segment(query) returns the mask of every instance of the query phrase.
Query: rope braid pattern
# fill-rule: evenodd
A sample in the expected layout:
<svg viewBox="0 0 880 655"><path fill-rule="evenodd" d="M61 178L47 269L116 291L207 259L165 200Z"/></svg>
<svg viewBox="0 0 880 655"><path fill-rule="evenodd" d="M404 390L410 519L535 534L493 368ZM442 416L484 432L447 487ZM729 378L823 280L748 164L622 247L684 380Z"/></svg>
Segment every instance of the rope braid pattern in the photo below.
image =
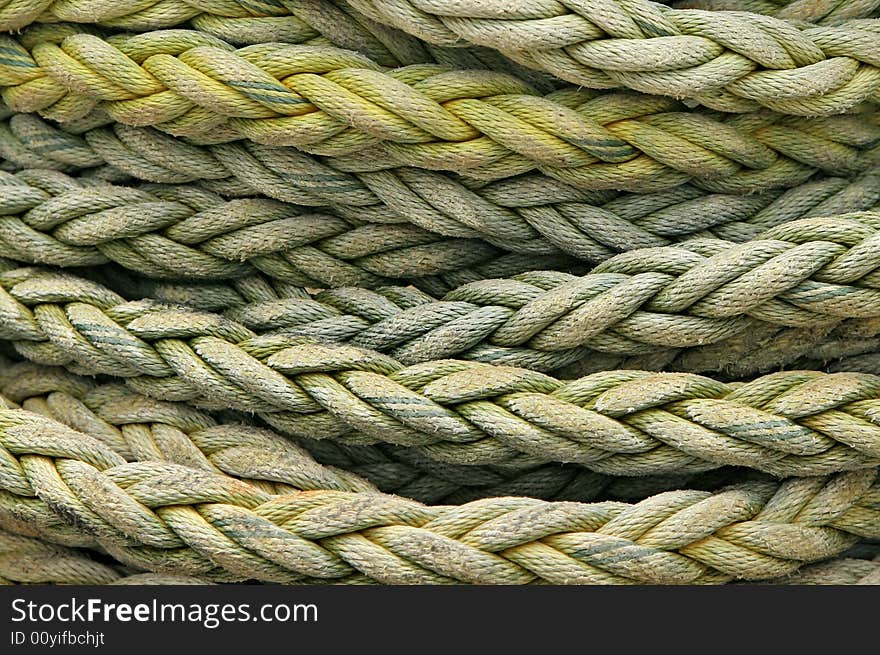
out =
<svg viewBox="0 0 880 655"><path fill-rule="evenodd" d="M268 430L234 423L219 423L208 415L185 405L162 402L136 394L118 384L95 385L86 378L71 375L61 370L25 364L6 366L0 376L0 387L5 398L21 405L23 409L49 417L92 436L106 444L129 461L165 461L236 477L273 494L314 489L375 492L373 485L346 471L317 464L302 448Z"/></svg>
<svg viewBox="0 0 880 655"><path fill-rule="evenodd" d="M750 111L761 106L794 115L825 115L843 112L867 98L876 98L880 84L880 21L854 20L830 26L801 25L758 14L675 9L647 0L617 0L600 3L546 0L463 0L452 3L442 0L348 0L350 5L374 19L407 31L426 41L450 46L472 43L495 48L519 62L588 88L626 87L651 94L688 98L722 111Z"/></svg>
<svg viewBox="0 0 880 655"><path fill-rule="evenodd" d="M3 274L3 334L24 357L46 364L61 364L86 373L108 373L123 377L136 391L162 399L194 402L208 408L232 408L257 414L284 434L319 439L332 438L355 444L382 442L414 447L431 459L471 465L502 464L527 467L549 462L574 462L608 475L641 475L703 471L723 465L745 466L778 475L809 475L874 466L880 457L880 429L873 424L870 406L877 401L878 380L872 376L794 372L768 375L742 386L725 384L695 375L612 371L565 383L535 371L463 361L437 360L407 367L380 353L350 346L324 345L281 333L258 336L240 324L216 315L144 301L125 303L112 292L86 280L24 268Z"/></svg>
<svg viewBox="0 0 880 655"><path fill-rule="evenodd" d="M685 112L678 102L657 97L626 94L603 94L570 88L543 97L522 80L499 72L451 70L428 64L385 71L363 55L331 48L266 43L237 50L200 32L170 31L103 39L90 34L72 34L56 46L41 29L13 38L0 36L0 45L9 53L0 64L0 85L5 102L16 111L37 112L62 121L84 116L99 103L116 122L138 126L152 125L177 135L228 134L228 140L244 137L259 143L293 146L315 154L335 157L359 155L375 167L409 166L463 172L472 177L494 179L509 177L535 169L580 188L633 189L645 184L674 186L695 178L712 180L784 168L787 158L779 156L802 148L820 159L829 160L828 140L809 133L829 126L763 112L719 120L710 113ZM877 127L849 115L843 139L856 141L837 153L836 172L860 172L878 164Z"/></svg>
<svg viewBox="0 0 880 655"><path fill-rule="evenodd" d="M85 551L76 550L0 530L0 585L23 584L106 585L175 585L212 584L207 581L180 575L168 575L149 573L126 573L123 567L112 567L95 560Z"/></svg>
<svg viewBox="0 0 880 655"><path fill-rule="evenodd" d="M360 286L369 288L404 279L437 276L478 265L491 266L491 261L504 255L485 243L475 239L444 239L415 226L394 224L354 226L339 217L265 199L253 198L226 201L210 192L190 186L136 188L90 184L50 171L31 170L13 175L0 173L0 255L22 261L69 267L95 266L114 260L130 270L155 278L221 279L243 277L259 270L284 283L306 287Z"/></svg>
<svg viewBox="0 0 880 655"><path fill-rule="evenodd" d="M763 14L786 20L814 23L820 25L833 25L854 19L876 17L880 11L880 0L732 0L679 0L671 4L680 9L699 9L715 11L736 11Z"/></svg>
<svg viewBox="0 0 880 655"><path fill-rule="evenodd" d="M772 582L778 584L801 585L880 585L880 559L869 560L863 559L840 558L826 562L806 566L794 574Z"/></svg>
<svg viewBox="0 0 880 655"><path fill-rule="evenodd" d="M331 0L307 0L255 3L219 2L211 0L199 0L188 5L177 0L162 0L150 6L142 0L110 4L100 0L81 0L54 2L50 0L5 0L0 8L0 31L18 31L35 21L54 23L62 22L96 24L138 32L143 32L176 26L188 21L195 30L237 45L253 45L267 42L337 47L362 53L381 65L391 68L415 64L436 63L450 68L498 70L514 74L547 91L560 83L556 79L515 63L491 49L475 47L444 48L425 43L405 33L375 22L356 12L343 2ZM70 33L79 28L62 24L53 26L53 31Z"/></svg>
<svg viewBox="0 0 880 655"><path fill-rule="evenodd" d="M710 234L733 241L745 241L776 224L803 217L828 215L868 209L880 201L880 177L876 169L854 179L827 178L806 182L813 169L798 170L793 190L744 194L735 182L730 191L714 192L687 185L646 194L614 196L607 192L585 192L541 175L528 175L473 188L441 173L410 168L350 174L330 167L323 162L288 148L274 148L242 143L197 148L152 130L115 125L87 130L83 139L56 129L31 115L16 115L0 128L0 154L19 168L52 168L70 171L110 163L111 168L98 169L111 179L121 171L133 177L159 183L187 183L196 180L224 196L260 194L299 205L328 207L351 223L412 223L437 234L464 239L480 238L512 253L545 256L559 249L586 261L598 261L628 249L659 246L695 234Z"/></svg>
<svg viewBox="0 0 880 655"><path fill-rule="evenodd" d="M614 499L638 499L679 488L714 490L736 481L759 478L738 469L721 469L700 476L674 475L631 478L610 477L575 466L548 465L522 470L511 470L500 467L457 466L437 463L401 447L349 446L323 441L301 440L327 468L321 468L291 442L267 430L248 426L244 415L239 422L219 425L209 416L186 405L157 401L133 392L118 384L98 385L60 369L24 363L8 366L0 375L0 390L11 408L18 405L97 438L130 461L165 461L222 473L246 481L270 493L283 493L295 490L324 489L371 491L370 485L354 477L360 475L387 493L394 493L424 502L462 503L481 498L513 495L556 500L584 501Z"/></svg>
<svg viewBox="0 0 880 655"><path fill-rule="evenodd" d="M485 280L458 287L439 301L413 289L388 287L374 292L353 288L325 291L312 298L297 294L232 307L224 313L229 322L221 334L233 343L250 340L258 333L280 332L278 344L297 335L332 341L349 341L352 345L387 352L405 365L458 356L491 363L514 364L551 371L599 352L617 355L641 355L715 343L728 350L735 337L755 338L748 331L766 325L796 329L780 338L812 344L808 334L836 328L844 319L854 318L864 337L877 334L880 302L874 271L878 267L880 214L863 213L832 218L806 219L785 224L764 233L765 238L739 245L706 238L671 247L620 254L580 277L557 272L531 272L508 279ZM71 358L102 373L131 376L131 364L119 369L111 352L99 358L99 350L109 350L98 334L90 335L89 323L42 323L47 301L55 301L59 319L67 304L88 303L106 316L100 321L126 335L126 342L137 343L154 337L150 331L130 333L130 323L145 313L166 314L177 325L179 309L129 302L107 289L67 275L56 275L37 269L24 269L0 275L9 328L1 334L16 341L21 353L48 364L68 363ZM192 312L192 321L214 324L220 317ZM83 343L79 356L63 344L71 338ZM154 376L153 368L135 365L136 372ZM185 330L188 336L203 336L196 325Z"/></svg>
<svg viewBox="0 0 880 655"><path fill-rule="evenodd" d="M719 583L734 578L763 579L789 574L804 563L836 556L861 538L877 537L877 469L823 477L738 485L717 493L694 491L669 492L632 505L611 502L594 504L556 503L524 498L489 499L458 506L428 506L392 496L313 490L274 497L233 478L159 462L127 463L117 454L86 435L21 410L1 410L0 439L11 473L1 479L0 505L34 521L52 518L73 524L121 562L147 570L211 578L218 568L229 578L284 582L334 581L412 584L461 582L487 584L560 583Z"/></svg>

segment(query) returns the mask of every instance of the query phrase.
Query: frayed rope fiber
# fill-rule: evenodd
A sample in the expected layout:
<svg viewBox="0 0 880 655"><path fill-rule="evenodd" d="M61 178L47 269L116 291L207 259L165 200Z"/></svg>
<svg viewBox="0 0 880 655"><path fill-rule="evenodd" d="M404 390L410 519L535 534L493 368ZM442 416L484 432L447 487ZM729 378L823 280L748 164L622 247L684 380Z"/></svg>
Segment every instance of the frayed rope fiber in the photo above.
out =
<svg viewBox="0 0 880 655"><path fill-rule="evenodd" d="M269 0L0 0L0 584L730 584L880 585L880 0Z"/></svg>

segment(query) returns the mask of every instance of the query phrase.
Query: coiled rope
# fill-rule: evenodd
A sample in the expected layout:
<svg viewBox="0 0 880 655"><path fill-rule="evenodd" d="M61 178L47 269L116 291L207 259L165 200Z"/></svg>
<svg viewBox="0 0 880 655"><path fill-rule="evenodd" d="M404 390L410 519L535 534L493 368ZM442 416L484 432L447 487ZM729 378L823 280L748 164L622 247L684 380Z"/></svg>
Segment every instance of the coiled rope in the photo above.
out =
<svg viewBox="0 0 880 655"><path fill-rule="evenodd" d="M731 12L725 0L512 0L281 0L255 5L205 0L0 0L0 583L571 584L873 583L880 530L880 24L877 0L747 0Z"/></svg>
<svg viewBox="0 0 880 655"><path fill-rule="evenodd" d="M350 5L372 18L411 33L428 42L450 46L472 43L494 48L524 64L588 88L626 87L653 94L692 99L721 111L749 111L761 106L796 115L823 115L841 113L866 98L875 98L880 86L880 21L854 20L828 26L803 25L747 12L722 12L671 8L651 1L590 3L547 0L465 0L450 3L443 0L349 0Z"/></svg>
<svg viewBox="0 0 880 655"><path fill-rule="evenodd" d="M15 468L0 480L0 516L14 507L19 516L72 521L121 562L149 570L210 577L218 568L227 577L285 582L357 580L401 584L456 582L506 584L540 581L559 583L718 583L734 578L763 579L788 574L805 562L836 556L861 538L877 538L876 494L880 493L876 468L826 477L793 479L780 483L743 484L717 493L690 491L669 492L632 505L614 502L594 504L556 503L524 498L489 499L459 506L427 506L392 496L328 491L302 492L273 497L233 478L159 462L129 463L91 437L20 410L1 410L0 442Z"/></svg>
<svg viewBox="0 0 880 655"><path fill-rule="evenodd" d="M767 112L720 120L685 109L676 101L641 95L602 95L573 88L542 97L520 79L500 73L452 70L426 64L387 72L370 60L353 52L321 47L267 44L238 51L200 32L170 31L104 39L88 34L74 34L55 45L38 29L33 35L0 38L6 56L0 63L0 84L4 101L16 111L37 112L63 121L83 116L99 103L116 122L139 126L152 125L170 133L193 135L226 131L232 140L243 137L262 143L293 146L317 154L337 157L362 153L385 166L408 166L456 171L479 177L504 178L538 168L547 175L582 188L636 188L644 184L678 185L694 177L712 180L782 165L774 148L798 150L788 126L805 135L805 147L828 161L827 140L809 133L822 127ZM848 152L850 161L836 163L837 172L866 170L877 163L876 135L868 152Z"/></svg>
<svg viewBox="0 0 880 655"><path fill-rule="evenodd" d="M457 463L531 465L554 461L577 462L599 472L622 475L702 471L722 465L742 465L779 475L809 475L874 466L880 456L880 432L860 402L875 403L878 383L873 376L795 372L764 376L739 388L694 375L612 371L565 383L534 371L465 361L435 360L407 367L382 354L349 346L325 345L282 334L260 337L241 325L218 316L144 302L122 303L120 297L88 281L24 269L5 274L6 280L20 278L4 298L5 336L27 357L45 363L73 365L79 371L120 375L136 390L155 397L254 412L285 434L313 438L333 438L355 443L384 442L415 447L431 458ZM21 302L36 304L32 313Z"/></svg>

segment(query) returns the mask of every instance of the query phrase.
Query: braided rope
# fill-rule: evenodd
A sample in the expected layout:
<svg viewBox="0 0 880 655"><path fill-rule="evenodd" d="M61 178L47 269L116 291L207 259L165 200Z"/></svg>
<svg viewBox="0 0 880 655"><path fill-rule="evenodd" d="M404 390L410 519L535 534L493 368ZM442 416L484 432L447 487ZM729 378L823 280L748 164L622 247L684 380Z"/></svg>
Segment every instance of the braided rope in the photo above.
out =
<svg viewBox="0 0 880 655"><path fill-rule="evenodd" d="M185 405L157 401L132 392L119 384L95 385L86 378L71 375L61 370L24 364L4 367L0 375L0 387L4 396L29 411L46 416L94 437L130 461L164 461L228 475L244 480L268 493L279 494L312 489L353 491L375 491L371 484L344 470L319 465L305 451L288 440L268 430L236 423L219 423L208 415Z"/></svg>
<svg viewBox="0 0 880 655"><path fill-rule="evenodd" d="M789 574L803 563L833 557L861 538L877 537L877 469L824 477L739 485L717 493L690 491L669 492L632 505L611 502L595 504L557 503L521 498L490 499L458 506L428 506L391 496L315 490L273 497L235 479L179 466L154 462L132 464L88 436L19 409L0 411L0 441L13 467L1 480L0 513L13 511L34 521L60 519L92 538L121 562L147 570L211 577L218 566L226 576L277 582L332 581L367 581L398 584L460 582L491 584L543 582L562 583L718 583L734 578L763 579Z"/></svg>
<svg viewBox="0 0 880 655"><path fill-rule="evenodd" d="M349 4L375 20L392 25L429 42L451 46L472 43L495 48L519 62L588 88L626 87L651 94L692 98L707 106L724 111L750 111L760 106L795 115L827 115L844 111L867 98L876 98L880 84L880 21L855 20L829 26L802 25L747 12L720 12L671 8L646 0L619 0L599 3L522 0L462 0L452 3L441 0L348 0Z"/></svg>
<svg viewBox="0 0 880 655"><path fill-rule="evenodd" d="M137 573L129 574L96 561L85 552L68 548L0 530L0 585L19 584L114 585L177 585L210 584L212 583L187 576L147 573Z"/></svg>
<svg viewBox="0 0 880 655"><path fill-rule="evenodd" d="M455 238L479 237L503 249L520 254L540 255L559 249L579 258L594 262L632 248L658 246L694 233L711 233L725 239L743 241L776 224L802 217L828 215L868 209L880 200L880 177L875 170L855 179L827 178L804 183L813 169L799 170L790 183L800 185L786 192L753 193L754 187L739 188L737 182L726 179L724 188L734 193L709 192L687 185L648 194L613 196L607 193L581 191L538 174L473 188L440 173L410 168L375 172L349 173L328 166L329 159L320 160L288 149L241 144L194 147L152 130L121 126L87 129L84 139L59 131L36 117L18 114L0 127L0 155L24 168L60 168L68 171L110 162L109 174L120 170L134 177L160 183L186 183L198 179L222 195L249 195L255 192L283 201L309 206L329 206L346 220L376 223L410 222L432 232Z"/></svg>
<svg viewBox="0 0 880 655"><path fill-rule="evenodd" d="M457 238L445 239L414 225L396 223L397 212L390 209L383 222L357 225L326 212L317 212L263 198L244 198L224 202L218 195L192 186L128 188L80 181L47 171L30 169L11 175L0 173L0 184L6 197L0 202L0 255L21 261L69 267L90 266L113 260L126 268L154 278L236 278L258 270L283 282L308 287L360 286L370 289L396 280L438 276L449 283L464 280L462 268L505 269L503 256L481 240ZM700 235L708 234L707 224L740 240L759 230L759 224L741 222L747 212L757 221L779 220L775 207L791 207L797 212L815 213L816 206L808 206L833 191L837 207L860 209L880 198L880 175L872 174L855 181L829 180L796 190L798 198L703 196L693 197L686 188L639 201L653 209L652 199L666 205L637 223L625 217L626 197L607 204L624 215L613 223L602 220L607 210L584 203L580 209L567 202L559 207L568 214L579 209L592 214L592 220L581 227L584 239L567 239L568 223L552 220L561 214L550 206L525 211L525 217L538 216L534 223L547 234L542 239L524 219L480 236L497 247L522 255L537 255L557 267L565 263L555 244L590 260L609 258L615 250L664 245L672 239L687 238L687 225L674 224L679 215L697 210L727 209L722 213L689 221ZM529 240L497 236L503 230L514 236L539 236ZM606 232L587 231L598 218ZM529 258L531 269L541 262ZM826 208L830 198L818 205ZM807 198L806 207L797 200Z"/></svg>
<svg viewBox="0 0 880 655"><path fill-rule="evenodd" d="M880 214L864 213L829 218L807 219L778 226L765 233L763 239L739 245L717 240L697 240L678 246L620 254L581 277L555 272L532 272L509 279L485 280L458 287L439 302L412 289L390 288L372 292L361 289L327 290L310 299L300 294L229 308L222 336L232 343L253 339L257 333L282 332L277 343L301 335L384 351L406 364L457 356L493 363L515 364L549 371L582 359L594 351L634 355L718 343L730 349L730 340L741 334L749 344L749 330L767 324L797 329L781 339L816 343L803 335L830 330L848 318L863 319L854 327L876 333L880 302L874 270L878 266ZM145 314L155 314L157 326L163 314L177 325L184 321L178 310L141 303L127 304L109 290L66 275L55 275L33 268L0 275L6 301L7 330L0 334L17 341L24 354L49 364L76 361L94 371L120 375L155 375L155 366L126 363L119 369L113 353L98 334L91 334L89 324L44 319L50 298L60 318L71 304L87 303L103 314L102 322L125 335L125 343L139 344L154 332L130 333L130 323ZM219 321L215 315L191 313L187 336L202 336L200 324ZM79 355L66 345L71 340L82 343Z"/></svg>
<svg viewBox="0 0 880 655"><path fill-rule="evenodd" d="M20 30L36 20L53 23L62 22L95 24L141 32L177 26L188 21L195 30L239 46L266 43L280 43L331 46L363 53L382 66L395 67L433 62L450 68L498 70L514 74L543 89L552 89L558 81L518 64L491 49L481 48L444 48L425 43L405 33L372 21L342 2L331 0L284 0L257 4L210 0L196 0L188 4L179 0L158 0L150 4L149 0L125 0L111 4L101 0L4 0L0 5L0 32ZM76 28L64 24L53 26L52 32L72 33Z"/></svg>
<svg viewBox="0 0 880 655"><path fill-rule="evenodd" d="M284 283L307 287L360 286L370 288L405 279L437 276L479 265L484 266L503 255L485 243L474 239L444 239L415 226L394 224L354 226L339 217L261 198L223 201L221 197L193 186L136 188L88 184L51 171L30 170L13 175L0 173L0 255L21 261L69 267L95 266L113 260L132 271L155 278L225 279L242 277L261 271Z"/></svg>
<svg viewBox="0 0 880 655"><path fill-rule="evenodd" d="M217 315L143 301L125 303L112 292L84 279L22 268L3 274L2 315L3 333L23 356L43 364L62 364L87 373L109 373L124 378L135 390L161 399L191 401L205 406L254 412L284 434L321 439L332 438L351 443L385 442L414 447L430 458L464 464L504 464L527 467L547 462L576 462L601 473L627 475L697 472L725 465L746 466L778 475L809 475L874 466L880 456L880 430L873 425L869 408L876 400L878 381L872 376L794 372L765 376L738 388L695 375L613 371L566 382L524 369L453 360L430 361L407 368L385 355L351 346L324 345L281 333L259 336L240 324Z"/></svg>
<svg viewBox="0 0 880 655"><path fill-rule="evenodd" d="M424 502L457 504L481 498L514 495L554 500L585 501L611 499L632 500L679 488L714 490L732 482L757 477L736 469L720 469L707 476L675 475L628 478L609 477L575 466L547 465L524 470L440 464L400 447L354 446L304 439L300 442L329 468L322 468L289 441L269 431L246 425L246 417L235 417L236 423L219 425L206 414L182 404L157 401L115 384L99 385L58 368L23 363L8 365L0 374L0 394L22 407L92 436L131 461L164 461L217 472L244 480L268 492L277 493L311 489L371 490L369 485L351 475L360 475L387 493L394 493Z"/></svg>
<svg viewBox="0 0 880 655"><path fill-rule="evenodd" d="M877 126L856 116L845 117L858 136L846 135L869 148L829 149L828 126L764 112L721 121L706 113L683 112L680 103L656 97L623 94L601 95L573 88L542 97L520 79L496 72L451 70L427 64L385 72L368 58L348 51L310 46L267 44L237 50L200 32L171 31L104 39L88 34L72 34L56 45L40 30L16 38L0 37L0 44L8 54L0 63L0 85L5 102L13 109L68 120L89 113L98 102L117 123L153 126L174 134L211 134L213 139L245 137L259 143L291 146L324 156L361 156L374 167L408 166L465 172L470 176L497 179L537 169L554 178L584 188L635 188L646 185L678 185L693 177L712 180L784 167L788 152L803 150L805 159L826 161L837 150L836 172L860 172L878 164Z"/></svg>
<svg viewBox="0 0 880 655"><path fill-rule="evenodd" d="M699 9L715 11L737 11L763 14L786 20L808 22L820 25L832 25L859 18L877 17L880 9L880 0L792 0L788 1L770 0L679 0L673 3L677 9Z"/></svg>
<svg viewBox="0 0 880 655"><path fill-rule="evenodd" d="M773 582L777 584L802 585L880 585L880 559L873 560L841 558L825 562L806 566L793 575L782 578Z"/></svg>

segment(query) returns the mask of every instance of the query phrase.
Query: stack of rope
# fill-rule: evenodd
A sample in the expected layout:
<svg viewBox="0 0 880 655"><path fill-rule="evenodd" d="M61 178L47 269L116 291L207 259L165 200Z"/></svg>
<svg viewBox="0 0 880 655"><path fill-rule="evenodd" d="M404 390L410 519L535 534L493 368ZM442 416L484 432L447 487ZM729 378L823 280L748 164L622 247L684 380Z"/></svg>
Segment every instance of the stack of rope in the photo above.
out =
<svg viewBox="0 0 880 655"><path fill-rule="evenodd" d="M648 0L280 0L258 4L207 0L0 0L0 583L111 584L307 583L376 584L717 584L761 581L776 584L880 584L880 0L689 0L662 4Z"/></svg>

